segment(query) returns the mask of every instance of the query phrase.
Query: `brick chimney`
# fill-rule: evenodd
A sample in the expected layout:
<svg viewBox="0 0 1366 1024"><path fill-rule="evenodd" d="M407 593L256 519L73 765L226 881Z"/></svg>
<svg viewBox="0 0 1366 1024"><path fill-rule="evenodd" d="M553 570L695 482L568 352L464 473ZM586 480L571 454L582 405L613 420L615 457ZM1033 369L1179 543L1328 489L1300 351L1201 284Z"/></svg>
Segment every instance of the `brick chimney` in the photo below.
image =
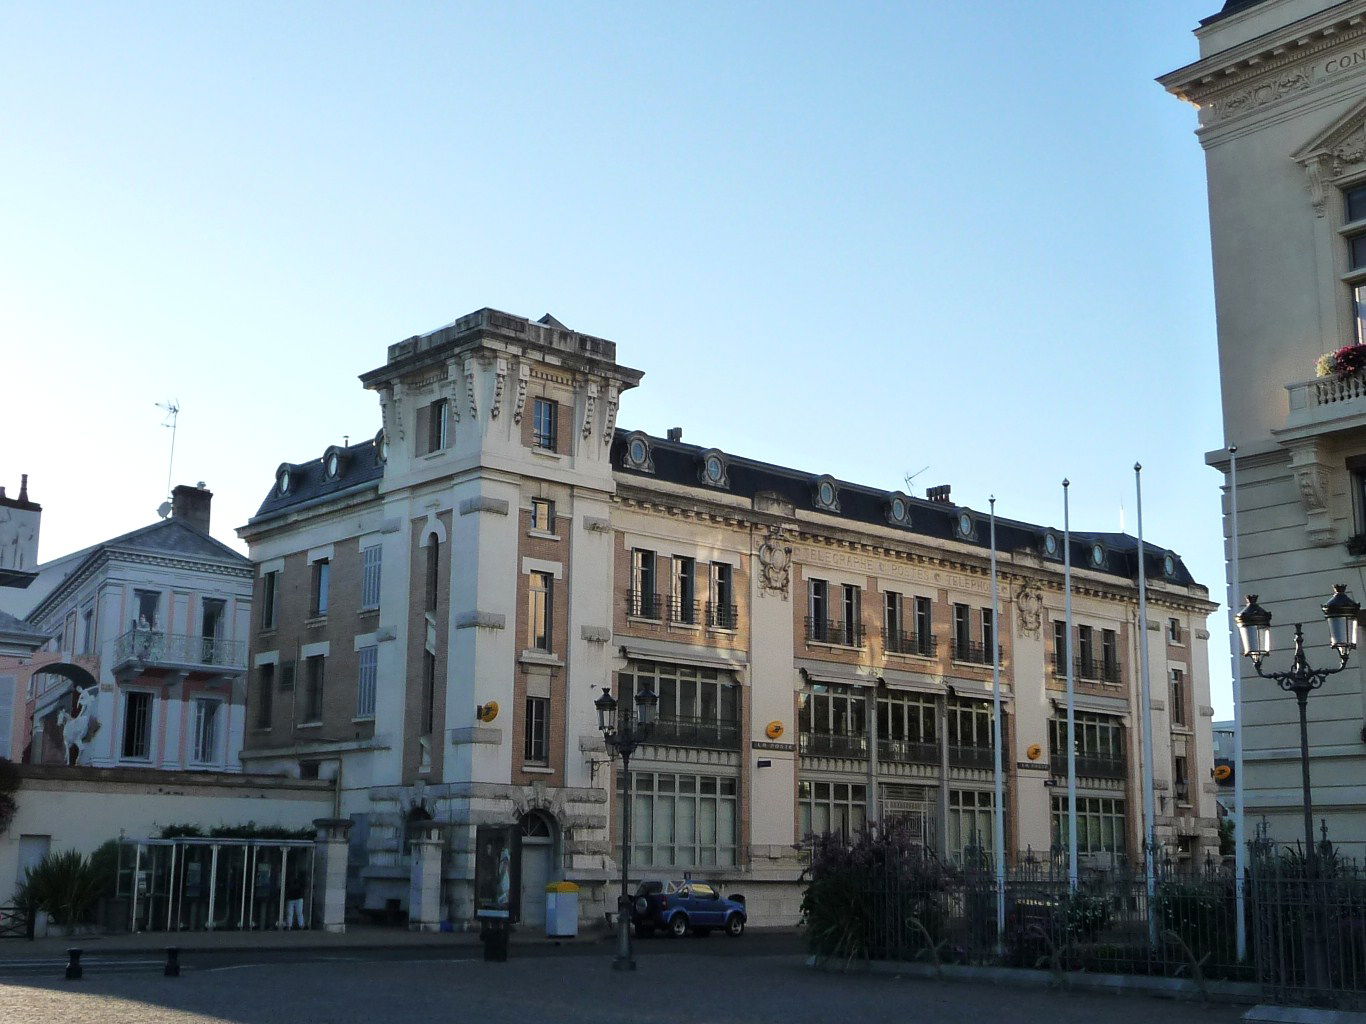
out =
<svg viewBox="0 0 1366 1024"><path fill-rule="evenodd" d="M182 484L175 487L172 493L172 518L184 520L188 524L206 533L210 531L210 516L212 493L205 488L205 482L201 481L195 486Z"/></svg>

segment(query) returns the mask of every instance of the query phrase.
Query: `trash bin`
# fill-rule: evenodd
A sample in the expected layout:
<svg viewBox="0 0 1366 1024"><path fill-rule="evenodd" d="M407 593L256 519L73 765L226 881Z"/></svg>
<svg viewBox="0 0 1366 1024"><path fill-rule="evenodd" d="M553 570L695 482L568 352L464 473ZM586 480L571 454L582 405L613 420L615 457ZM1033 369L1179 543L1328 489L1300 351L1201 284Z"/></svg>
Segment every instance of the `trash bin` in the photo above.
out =
<svg viewBox="0 0 1366 1024"><path fill-rule="evenodd" d="M579 913L579 887L573 882L560 881L549 883L546 887L546 935L552 938L572 938L577 936Z"/></svg>

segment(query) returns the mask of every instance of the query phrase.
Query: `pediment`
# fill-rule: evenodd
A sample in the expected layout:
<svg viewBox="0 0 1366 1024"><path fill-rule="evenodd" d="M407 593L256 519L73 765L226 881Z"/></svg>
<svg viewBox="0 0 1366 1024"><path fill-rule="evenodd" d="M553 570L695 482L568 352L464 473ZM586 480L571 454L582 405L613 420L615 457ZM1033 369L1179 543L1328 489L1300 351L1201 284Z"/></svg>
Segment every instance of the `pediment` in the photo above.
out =
<svg viewBox="0 0 1366 1024"><path fill-rule="evenodd" d="M1326 158L1338 160L1347 163L1359 163L1366 155L1366 99L1354 106L1292 154L1292 158L1302 164Z"/></svg>

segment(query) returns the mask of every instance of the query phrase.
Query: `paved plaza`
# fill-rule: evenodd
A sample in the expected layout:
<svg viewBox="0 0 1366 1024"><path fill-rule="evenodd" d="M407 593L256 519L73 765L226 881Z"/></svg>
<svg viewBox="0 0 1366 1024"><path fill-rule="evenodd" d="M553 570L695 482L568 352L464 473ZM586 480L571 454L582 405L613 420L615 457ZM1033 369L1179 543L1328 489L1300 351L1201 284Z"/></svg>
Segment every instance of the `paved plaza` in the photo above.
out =
<svg viewBox="0 0 1366 1024"><path fill-rule="evenodd" d="M217 966L188 964L181 978L165 978L147 958L95 961L83 981L69 982L36 971L24 976L0 970L0 1021L11 1024L77 1020L83 1024L374 1024L378 1022L455 1021L587 1024L719 1024L835 1022L959 1022L979 1020L1000 1024L1136 1024L1160 1021L1164 1024L1216 1024L1238 1020L1240 1008L1172 1002L1142 997L1068 993L868 975L819 973L806 968L798 954L747 953L738 943L704 943L642 955L635 974L614 973L606 950L520 957L501 964L484 962L469 948L418 960L402 953L317 951L290 962L243 959Z"/></svg>

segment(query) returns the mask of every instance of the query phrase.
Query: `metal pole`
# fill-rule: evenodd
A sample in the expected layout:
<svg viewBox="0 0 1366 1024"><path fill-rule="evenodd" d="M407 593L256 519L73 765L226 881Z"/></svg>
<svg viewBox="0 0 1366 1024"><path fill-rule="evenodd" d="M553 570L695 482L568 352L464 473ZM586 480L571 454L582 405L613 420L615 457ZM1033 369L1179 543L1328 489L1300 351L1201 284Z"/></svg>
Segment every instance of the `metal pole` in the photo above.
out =
<svg viewBox="0 0 1366 1024"><path fill-rule="evenodd" d="M1004 793L1002 735L1002 713L999 630L999 582L997 568L995 501L994 494L990 499L990 555L992 598L992 626L993 704L994 715L993 728L994 779L993 842L995 857L997 929L997 952L1003 952L1005 921L1005 872Z"/></svg>
<svg viewBox="0 0 1366 1024"><path fill-rule="evenodd" d="M1228 603L1233 711L1234 811L1234 844L1236 911L1236 951L1240 962L1247 958L1245 886L1247 850L1244 827L1244 787L1243 772L1241 674L1242 659L1237 652L1236 624L1232 621L1241 591L1240 581L1237 478L1237 445L1229 446L1230 464L1231 566L1229 575L1230 585Z"/></svg>
<svg viewBox="0 0 1366 1024"><path fill-rule="evenodd" d="M1073 625L1071 571L1069 481L1064 478L1064 537L1066 661L1068 819L1068 875L1069 889L1075 892L1078 882L1078 844L1076 808L1076 760Z"/></svg>
<svg viewBox="0 0 1366 1024"><path fill-rule="evenodd" d="M140 863L143 844L139 843L135 847L135 857L132 881L132 887L131 932L137 933L138 890L140 871Z"/></svg>
<svg viewBox="0 0 1366 1024"><path fill-rule="evenodd" d="M289 847L281 846L281 864L277 884L279 892L278 899L278 912L277 929L284 930L286 909L285 886L287 875Z"/></svg>
<svg viewBox="0 0 1366 1024"><path fill-rule="evenodd" d="M206 930L213 931L215 927L216 881L219 846L215 843L211 848L211 857L209 883L209 898L207 914Z"/></svg>
<svg viewBox="0 0 1366 1024"><path fill-rule="evenodd" d="M1296 690L1299 714L1304 829L1306 864L1306 876L1312 880L1317 878L1317 860L1313 830L1313 818L1308 737L1307 728L1307 690Z"/></svg>
<svg viewBox="0 0 1366 1024"><path fill-rule="evenodd" d="M1141 705L1140 726L1142 733L1142 770L1143 802L1146 888L1150 938L1155 943L1157 936L1157 923L1155 915L1155 862L1157 851L1155 821L1153 728L1151 716L1151 692L1146 594L1146 551L1144 543L1141 476L1142 465L1136 462L1134 466L1137 500L1138 559L1139 571L1139 646L1141 681L1140 695Z"/></svg>
<svg viewBox="0 0 1366 1024"><path fill-rule="evenodd" d="M167 885L166 902L166 930L171 931L174 900L176 867L177 855L179 844L173 844L171 848L170 867Z"/></svg>
<svg viewBox="0 0 1366 1024"><path fill-rule="evenodd" d="M634 970L635 966L632 958L630 928L629 866L630 852L631 778L629 770L630 739L627 735L626 741L620 748L622 756L624 782L622 808L622 850L620 891L618 901L618 954L613 964L615 970Z"/></svg>

